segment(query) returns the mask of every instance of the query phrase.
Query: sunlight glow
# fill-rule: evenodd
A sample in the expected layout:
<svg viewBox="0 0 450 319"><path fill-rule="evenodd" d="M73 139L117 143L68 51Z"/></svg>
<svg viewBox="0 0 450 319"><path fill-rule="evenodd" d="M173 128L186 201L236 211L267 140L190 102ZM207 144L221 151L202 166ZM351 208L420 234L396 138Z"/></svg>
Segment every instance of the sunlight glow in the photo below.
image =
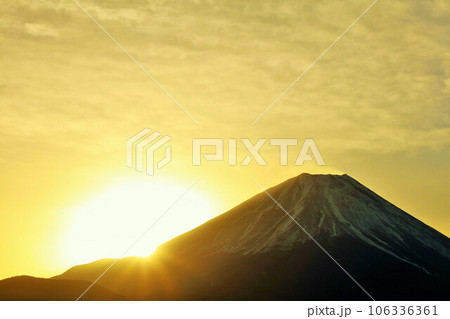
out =
<svg viewBox="0 0 450 319"><path fill-rule="evenodd" d="M66 260L72 265L89 262L102 258L119 258L149 227L161 215L178 199L187 188L167 183L163 184L154 182L134 182L115 187L94 198L83 205L74 209L72 213L73 219L70 224L65 243ZM217 213L206 197L199 193L195 189L191 189L163 216L125 256L148 256L162 243L195 227L214 217Z"/></svg>

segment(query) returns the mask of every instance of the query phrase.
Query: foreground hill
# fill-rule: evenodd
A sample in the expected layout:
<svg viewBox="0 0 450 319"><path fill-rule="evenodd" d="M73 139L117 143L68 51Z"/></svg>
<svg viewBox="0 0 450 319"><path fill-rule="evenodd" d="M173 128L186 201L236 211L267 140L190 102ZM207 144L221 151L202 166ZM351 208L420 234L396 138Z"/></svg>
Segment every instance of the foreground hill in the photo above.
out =
<svg viewBox="0 0 450 319"><path fill-rule="evenodd" d="M120 261L99 280L98 284L123 295L130 299L145 300L369 300L369 295L378 300L449 300L450 239L383 199L347 175L316 175L302 174L268 190L271 195L317 242L313 241L266 193L259 194L224 214L160 246L154 254L147 258L127 258ZM109 262L105 260L75 267L55 278L93 281L108 267ZM368 293L364 292L317 244L322 246Z"/></svg>
<svg viewBox="0 0 450 319"><path fill-rule="evenodd" d="M83 280L58 280L38 278L27 276L19 276L10 278L0 281L0 300L21 301L28 300L49 301L47 300L60 301L72 301L76 299L91 283ZM85 300L126 300L126 298L110 291L102 287L95 285L85 294Z"/></svg>

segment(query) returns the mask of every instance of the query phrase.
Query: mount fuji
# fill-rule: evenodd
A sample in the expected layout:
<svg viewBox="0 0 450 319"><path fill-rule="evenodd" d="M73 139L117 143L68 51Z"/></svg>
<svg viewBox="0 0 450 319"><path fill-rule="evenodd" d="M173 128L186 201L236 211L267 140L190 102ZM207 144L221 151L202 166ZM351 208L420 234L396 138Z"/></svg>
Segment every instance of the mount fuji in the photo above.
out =
<svg viewBox="0 0 450 319"><path fill-rule="evenodd" d="M163 244L152 255L145 258L131 257L120 259L95 285L131 300L381 300L448 300L450 279L450 239L393 205L347 175L315 175L303 174L286 181L255 196L227 212L186 233ZM72 268L50 280L67 282L72 280L94 282L114 260L105 259ZM83 299L90 299L87 294Z"/></svg>

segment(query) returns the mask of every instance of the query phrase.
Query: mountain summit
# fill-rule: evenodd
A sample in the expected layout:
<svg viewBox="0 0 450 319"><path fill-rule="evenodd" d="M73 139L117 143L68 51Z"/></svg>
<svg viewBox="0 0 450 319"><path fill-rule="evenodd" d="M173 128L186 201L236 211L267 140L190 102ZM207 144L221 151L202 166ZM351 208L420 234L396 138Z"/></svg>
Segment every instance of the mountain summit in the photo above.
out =
<svg viewBox="0 0 450 319"><path fill-rule="evenodd" d="M303 174L286 181L255 196L229 211L186 233L175 238L160 246L153 255L146 258L124 258L117 262L96 284L131 300L369 300L371 296L377 300L447 300L450 281L450 239L388 202L347 175L315 175ZM101 260L90 264L77 266L51 280L82 280L94 282L114 260Z"/></svg>
<svg viewBox="0 0 450 319"><path fill-rule="evenodd" d="M304 244L310 240L309 235L325 244L341 238L352 239L370 246L418 268L429 274L438 273L444 269L438 264L434 264L431 256L450 258L450 248L448 238L393 205L347 175L318 175L302 174L272 188L254 197L226 213L206 223L195 230L185 234L161 246L161 249L179 246L182 251L209 253L222 253L253 254L264 253L273 250L289 251ZM294 218L305 229L303 230L291 219Z"/></svg>

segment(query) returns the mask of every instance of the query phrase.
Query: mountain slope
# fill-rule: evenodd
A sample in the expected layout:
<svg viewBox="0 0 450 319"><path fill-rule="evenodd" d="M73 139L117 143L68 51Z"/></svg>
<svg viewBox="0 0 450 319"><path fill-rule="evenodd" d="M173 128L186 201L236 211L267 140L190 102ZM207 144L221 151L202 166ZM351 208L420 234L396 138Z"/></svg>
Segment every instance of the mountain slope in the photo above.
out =
<svg viewBox="0 0 450 319"><path fill-rule="evenodd" d="M263 192L222 215L160 246L154 254L146 259L122 259L102 277L98 284L133 299L169 300L365 300L369 298L309 237L298 225ZM303 174L267 190L281 206L344 268L377 300L447 300L449 296L446 288L450 282L450 242L448 238L383 199L347 175L315 175ZM75 267L55 278L94 280L107 268L102 261Z"/></svg>

